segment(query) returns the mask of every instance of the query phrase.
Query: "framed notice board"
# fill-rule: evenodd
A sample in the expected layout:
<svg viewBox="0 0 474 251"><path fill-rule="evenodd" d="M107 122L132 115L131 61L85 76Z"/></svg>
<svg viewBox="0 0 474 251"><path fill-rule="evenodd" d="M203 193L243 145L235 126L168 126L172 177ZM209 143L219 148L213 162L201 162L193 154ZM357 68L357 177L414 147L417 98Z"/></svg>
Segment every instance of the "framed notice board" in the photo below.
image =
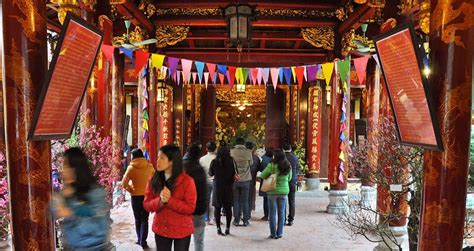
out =
<svg viewBox="0 0 474 251"><path fill-rule="evenodd" d="M414 145L433 150L442 150L442 144L437 120L427 79L422 74L423 67L420 49L412 23L396 27L394 30L379 36L374 39L377 53L390 99L392 110L394 114L398 136L401 144L414 146Z"/></svg>
<svg viewBox="0 0 474 251"><path fill-rule="evenodd" d="M29 140L45 140L66 138L70 136L74 127L76 119L96 58L101 46L103 36L100 31L80 18L72 14L68 13L65 20L62 31L51 62L50 67L47 73L35 112L32 125L29 134Z"/></svg>

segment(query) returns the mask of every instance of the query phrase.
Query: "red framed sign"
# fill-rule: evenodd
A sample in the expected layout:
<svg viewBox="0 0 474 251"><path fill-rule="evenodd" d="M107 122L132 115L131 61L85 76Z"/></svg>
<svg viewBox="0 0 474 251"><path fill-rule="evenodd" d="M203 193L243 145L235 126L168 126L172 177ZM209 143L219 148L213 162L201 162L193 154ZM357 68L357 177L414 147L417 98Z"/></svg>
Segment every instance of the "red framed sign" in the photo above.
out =
<svg viewBox="0 0 474 251"><path fill-rule="evenodd" d="M67 16L46 77L35 112L32 125L29 135L29 139L34 140L45 140L66 138L70 136L75 125L76 119L88 82L91 73L102 42L102 34L97 29L80 18L69 13Z"/></svg>
<svg viewBox="0 0 474 251"><path fill-rule="evenodd" d="M377 53L385 81L395 119L399 141L402 144L414 146L414 145L434 150L441 150L442 147L440 134L429 87L427 79L421 74L423 66L421 59L421 52L417 42L414 29L412 24L406 24L397 27L393 30L374 39Z"/></svg>

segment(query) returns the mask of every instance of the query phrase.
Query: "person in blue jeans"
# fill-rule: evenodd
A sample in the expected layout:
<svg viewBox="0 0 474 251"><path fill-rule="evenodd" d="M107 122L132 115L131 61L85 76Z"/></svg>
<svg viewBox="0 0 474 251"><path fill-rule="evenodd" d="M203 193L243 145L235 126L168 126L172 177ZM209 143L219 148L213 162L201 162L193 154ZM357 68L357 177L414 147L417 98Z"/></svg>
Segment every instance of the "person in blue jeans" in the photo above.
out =
<svg viewBox="0 0 474 251"><path fill-rule="evenodd" d="M290 190L289 187L289 182L292 178L291 166L284 153L280 148L274 151L273 162L269 163L262 173L261 176L264 180L273 174L277 174L276 188L268 192L267 193L269 208L269 218L270 234L269 238L278 239L283 237L283 229L285 221L285 217L287 198Z"/></svg>
<svg viewBox="0 0 474 251"><path fill-rule="evenodd" d="M249 226L250 216L249 197L251 182L252 182L251 167L253 164L253 155L251 151L245 147L245 140L240 137L236 139L236 144L231 151L231 155L234 160L236 173L240 176L238 181L234 182L233 187L234 211L234 220L233 224L238 227L241 215L243 214L243 227Z"/></svg>

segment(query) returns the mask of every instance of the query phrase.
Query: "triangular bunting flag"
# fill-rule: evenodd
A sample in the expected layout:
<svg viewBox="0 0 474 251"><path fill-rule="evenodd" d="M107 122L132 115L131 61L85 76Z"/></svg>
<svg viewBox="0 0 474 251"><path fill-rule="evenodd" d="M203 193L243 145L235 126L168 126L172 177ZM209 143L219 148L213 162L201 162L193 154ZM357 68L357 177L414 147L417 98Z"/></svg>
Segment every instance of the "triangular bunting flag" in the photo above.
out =
<svg viewBox="0 0 474 251"><path fill-rule="evenodd" d="M220 73L219 74L218 73L221 85L225 84L224 83L224 76L225 78L224 74Z"/></svg>
<svg viewBox="0 0 474 251"><path fill-rule="evenodd" d="M226 75L227 71L227 66L225 65L217 65L218 70L218 74L219 73Z"/></svg>
<svg viewBox="0 0 474 251"><path fill-rule="evenodd" d="M340 136L340 140L344 142L346 141L346 138L344 132L342 132Z"/></svg>
<svg viewBox="0 0 474 251"><path fill-rule="evenodd" d="M144 110L142 116L144 120L149 120L149 115L147 110Z"/></svg>
<svg viewBox="0 0 474 251"><path fill-rule="evenodd" d="M249 69L247 68L241 68L242 77L241 81L243 81L240 83L245 85L247 81Z"/></svg>
<svg viewBox="0 0 474 251"><path fill-rule="evenodd" d="M339 146L340 151L344 151L346 146L344 142L341 142L340 144L340 148Z"/></svg>
<svg viewBox="0 0 474 251"><path fill-rule="evenodd" d="M296 70L295 72L296 67L294 66L292 66L291 69L292 70L293 82L297 83L296 82Z"/></svg>
<svg viewBox="0 0 474 251"><path fill-rule="evenodd" d="M207 89L208 85L209 76L209 72L205 72L204 75L205 88Z"/></svg>
<svg viewBox="0 0 474 251"><path fill-rule="evenodd" d="M339 155L339 159L344 162L345 162L345 158L344 151L341 151Z"/></svg>
<svg viewBox="0 0 474 251"><path fill-rule="evenodd" d="M241 69L242 68L238 67L236 68L235 77L236 81L237 79L237 84L241 84L241 77L242 79Z"/></svg>
<svg viewBox="0 0 474 251"><path fill-rule="evenodd" d="M323 70L324 77L326 81L326 85L330 85L330 81L331 79L334 67L334 63L332 62L328 63L322 64L322 72Z"/></svg>
<svg viewBox="0 0 474 251"><path fill-rule="evenodd" d="M216 64L208 63L206 63L207 68L210 76L211 76L212 79L214 84L215 84L216 80L215 74Z"/></svg>
<svg viewBox="0 0 474 251"><path fill-rule="evenodd" d="M143 129L144 129L148 131L149 127L148 129L148 121L146 120L143 121L143 127L142 125Z"/></svg>
<svg viewBox="0 0 474 251"><path fill-rule="evenodd" d="M380 65L379 58L377 54L375 54L372 56L376 62L379 67Z"/></svg>
<svg viewBox="0 0 474 251"><path fill-rule="evenodd" d="M183 76L184 82L185 83L189 82L190 74L190 73L192 66L193 61L191 60L181 59L181 63L183 72Z"/></svg>
<svg viewBox="0 0 474 251"><path fill-rule="evenodd" d="M233 88L235 77L236 67L232 66L228 66L227 69L228 67L228 72L229 74L227 75L230 88L231 89Z"/></svg>
<svg viewBox="0 0 474 251"><path fill-rule="evenodd" d="M101 49L105 56L108 61L112 63L113 61L113 56L115 47L113 46L102 44Z"/></svg>
<svg viewBox="0 0 474 251"><path fill-rule="evenodd" d="M342 113L340 122L342 123L342 122L346 121L346 114L344 113Z"/></svg>
<svg viewBox="0 0 474 251"><path fill-rule="evenodd" d="M177 79L177 84L179 87L181 80L181 73L182 75L181 71L177 71L176 73Z"/></svg>
<svg viewBox="0 0 474 251"><path fill-rule="evenodd" d="M217 77L218 73L216 72L215 71L212 77L212 80L215 87L217 81Z"/></svg>
<svg viewBox="0 0 474 251"><path fill-rule="evenodd" d="M251 68L252 84L255 85L256 85L257 81L258 73L259 73L259 69L257 68Z"/></svg>
<svg viewBox="0 0 474 251"><path fill-rule="evenodd" d="M151 63L152 67L157 69L161 69L162 66L165 58L165 55L157 54L152 54L151 57Z"/></svg>
<svg viewBox="0 0 474 251"><path fill-rule="evenodd" d="M366 69L369 56L365 56L367 57L363 57L352 60L354 61L354 66L356 70L360 86L361 85L362 85L366 76Z"/></svg>
<svg viewBox="0 0 474 251"><path fill-rule="evenodd" d="M291 78L292 72L290 67L285 67L283 70L285 78L286 83L289 85L291 84Z"/></svg>
<svg viewBox="0 0 474 251"><path fill-rule="evenodd" d="M300 89L302 88L304 75L305 69L303 66L299 66L298 68L297 66L295 70L298 84L298 88Z"/></svg>
<svg viewBox="0 0 474 251"><path fill-rule="evenodd" d="M304 69L303 73L304 72L304 73L303 76L304 74L304 78L307 82L307 71L306 70L307 66L306 65L301 67L305 68Z"/></svg>
<svg viewBox="0 0 474 251"><path fill-rule="evenodd" d="M148 99L148 92L146 88L144 88L144 90L142 94L143 97L147 99Z"/></svg>
<svg viewBox="0 0 474 251"><path fill-rule="evenodd" d="M276 91L278 78L279 72L279 68L270 68L272 81L273 86L275 91Z"/></svg>
<svg viewBox="0 0 474 251"><path fill-rule="evenodd" d="M142 110L144 110L148 108L148 103L147 99L144 99L143 101L143 105Z"/></svg>
<svg viewBox="0 0 474 251"><path fill-rule="evenodd" d="M195 62L196 68L198 75L199 79L199 83L202 83L202 77L204 69L205 64L204 62L196 61Z"/></svg>
<svg viewBox="0 0 474 251"><path fill-rule="evenodd" d="M196 72L192 72L192 76L193 84L196 84L197 73Z"/></svg>
<svg viewBox="0 0 474 251"><path fill-rule="evenodd" d="M266 86L269 80L270 70L270 68L262 68L262 76L265 86Z"/></svg>
<svg viewBox="0 0 474 251"><path fill-rule="evenodd" d="M283 84L284 76L284 69L285 68L282 67L278 68L279 72L278 74L279 78L280 84Z"/></svg>
<svg viewBox="0 0 474 251"><path fill-rule="evenodd" d="M343 132L344 131L346 127L345 123L341 123L340 130L340 132Z"/></svg>
<svg viewBox="0 0 474 251"><path fill-rule="evenodd" d="M350 60L345 60L341 61L338 61L337 64L337 70L339 73L341 80L342 83L344 83L348 76L348 75L350 68Z"/></svg>
<svg viewBox="0 0 474 251"><path fill-rule="evenodd" d="M132 60L133 58L133 51L129 49L122 47L120 47L120 51L122 51L128 58Z"/></svg>
<svg viewBox="0 0 474 251"><path fill-rule="evenodd" d="M261 68L256 68L258 69L257 78L257 82L260 87L262 81L263 75L262 77L263 71L263 69Z"/></svg>
<svg viewBox="0 0 474 251"><path fill-rule="evenodd" d="M169 70L170 71L170 75L172 76L176 73L177 69L177 66L179 62L179 58L169 57L167 57ZM179 77L178 76L178 81L179 79ZM179 81L178 82L177 80L178 84L179 84Z"/></svg>
<svg viewBox="0 0 474 251"><path fill-rule="evenodd" d="M338 180L342 183L344 183L344 164L341 162L339 165L339 171Z"/></svg>
<svg viewBox="0 0 474 251"><path fill-rule="evenodd" d="M317 80L316 79L317 69L318 69L317 65L311 65L307 67L306 66L307 76L307 81L310 82Z"/></svg>

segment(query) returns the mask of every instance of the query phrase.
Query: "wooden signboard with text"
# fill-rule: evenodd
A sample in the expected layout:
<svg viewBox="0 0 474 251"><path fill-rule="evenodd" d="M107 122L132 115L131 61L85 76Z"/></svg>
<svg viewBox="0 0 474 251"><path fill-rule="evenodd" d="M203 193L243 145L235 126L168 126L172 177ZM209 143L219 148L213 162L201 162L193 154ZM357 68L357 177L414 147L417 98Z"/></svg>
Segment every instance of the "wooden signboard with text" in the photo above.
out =
<svg viewBox="0 0 474 251"><path fill-rule="evenodd" d="M377 53L384 77L391 103L392 110L394 114L399 139L401 144L410 145L416 145L429 149L438 150L442 149L440 135L437 120L433 108L429 86L427 80L422 74L422 64L420 51L412 24L406 24L398 27L393 30L374 39Z"/></svg>
<svg viewBox="0 0 474 251"><path fill-rule="evenodd" d="M74 127L79 109L98 53L102 42L102 34L94 27L87 23L82 19L68 13L54 55L41 92L38 104L35 111L33 122L29 135L29 140L41 140L60 139L69 137Z"/></svg>

